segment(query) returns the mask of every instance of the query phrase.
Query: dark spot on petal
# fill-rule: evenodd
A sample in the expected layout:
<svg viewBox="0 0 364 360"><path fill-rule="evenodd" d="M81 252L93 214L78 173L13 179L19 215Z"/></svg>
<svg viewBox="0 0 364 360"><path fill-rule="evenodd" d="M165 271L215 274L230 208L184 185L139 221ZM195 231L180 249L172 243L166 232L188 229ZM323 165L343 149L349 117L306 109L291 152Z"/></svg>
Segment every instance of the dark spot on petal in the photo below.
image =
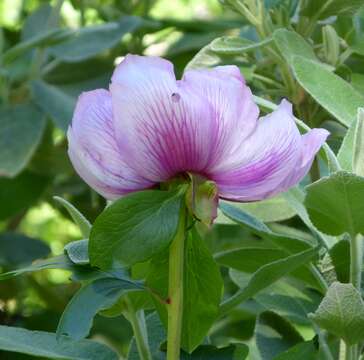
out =
<svg viewBox="0 0 364 360"><path fill-rule="evenodd" d="M176 93L172 93L171 97L172 99L172 101L177 102L179 101L181 97L180 98L180 94Z"/></svg>

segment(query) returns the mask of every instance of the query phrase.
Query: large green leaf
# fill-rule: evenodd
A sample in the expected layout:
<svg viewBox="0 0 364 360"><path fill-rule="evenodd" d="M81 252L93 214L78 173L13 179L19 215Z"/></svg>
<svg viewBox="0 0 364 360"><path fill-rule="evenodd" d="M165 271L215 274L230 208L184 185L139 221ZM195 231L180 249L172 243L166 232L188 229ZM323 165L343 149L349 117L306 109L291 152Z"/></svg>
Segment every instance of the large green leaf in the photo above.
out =
<svg viewBox="0 0 364 360"><path fill-rule="evenodd" d="M67 41L50 48L49 51L52 55L64 61L71 62L78 62L92 57L117 45L121 40L124 35L137 29L141 23L141 18L130 16L125 16L118 22L112 22L100 25L85 27L76 32L74 36Z"/></svg>
<svg viewBox="0 0 364 360"><path fill-rule="evenodd" d="M0 219L4 219L16 215L30 206L39 199L49 182L49 178L25 171L13 179L1 178L0 176Z"/></svg>
<svg viewBox="0 0 364 360"><path fill-rule="evenodd" d="M357 108L364 106L364 97L359 94L351 85L341 78L328 70L325 66L314 61L309 60L300 56L295 56L292 61L292 65L295 76L298 81L307 92L323 107L342 123L348 127L354 121L357 115Z"/></svg>
<svg viewBox="0 0 364 360"><path fill-rule="evenodd" d="M30 331L25 329L0 325L0 349L2 350L26 354L52 359L71 360L117 360L118 356L115 352L105 345L94 341L84 340L76 342L64 337L58 340L56 338L56 334L40 331Z"/></svg>
<svg viewBox="0 0 364 360"><path fill-rule="evenodd" d="M213 258L205 244L194 228L189 234L186 241L185 269L184 278L184 299L182 339L182 346L186 351L190 352L201 344L211 326L218 316L220 299L221 300L223 284L219 268ZM168 295L168 253L163 256L159 256L153 260L151 269L147 280L149 287L156 290L166 299ZM163 320L166 320L167 315L165 306L157 306Z"/></svg>
<svg viewBox="0 0 364 360"><path fill-rule="evenodd" d="M122 263L131 265L148 259L165 249L173 239L177 229L183 197L182 194L172 191L147 190L130 194L118 200L104 210L104 211L96 220L91 230L89 246L89 253L91 264L104 269L110 268L114 261L118 261Z"/></svg>
<svg viewBox="0 0 364 360"><path fill-rule="evenodd" d="M315 61L319 61L318 60L312 48L306 40L300 35L294 31L290 31L286 29L277 29L273 34L273 38L276 45L288 63L291 63L295 55L304 57L304 58Z"/></svg>
<svg viewBox="0 0 364 360"><path fill-rule="evenodd" d="M0 176L4 176L13 177L20 173L27 164L34 153L41 139L45 126L45 119L41 112L32 104L21 105L4 107L0 107Z"/></svg>
<svg viewBox="0 0 364 360"><path fill-rule="evenodd" d="M286 252L282 250L274 248L263 248L246 247L242 248L234 249L219 253L215 255L215 259L219 264L236 269L240 271L251 273L254 272L263 266L274 261L284 258L288 255Z"/></svg>
<svg viewBox="0 0 364 360"><path fill-rule="evenodd" d="M184 281L185 285L184 310L182 340L184 346L188 352L192 351L202 342L208 331L217 317L223 288L223 282L221 277L220 270L213 258L204 242L194 228L188 239L186 247L185 270L186 268Z"/></svg>
<svg viewBox="0 0 364 360"><path fill-rule="evenodd" d="M317 256L318 252L318 248L311 248L311 249L271 262L259 268L251 277L248 282L246 287L238 291L234 296L227 300L221 305L220 312L223 314L227 312L232 308L247 300L255 295L281 278L287 275L301 266L307 264Z"/></svg>
<svg viewBox="0 0 364 360"><path fill-rule="evenodd" d="M9 268L14 268L14 267L28 264L37 259L45 257L49 255L50 251L50 247L40 240L33 238L20 234L14 233L7 232L0 234L0 265Z"/></svg>
<svg viewBox="0 0 364 360"><path fill-rule="evenodd" d="M74 296L68 304L60 320L57 330L57 336L65 335L69 336L75 340L79 340L84 338L88 335L92 325L93 319L99 311L110 307L124 294L130 291L143 290L144 288L140 282L135 282L127 279L107 278L101 278L83 286Z"/></svg>
<svg viewBox="0 0 364 360"><path fill-rule="evenodd" d="M258 235L267 240L271 241L277 247L285 250L289 253L294 253L302 251L311 247L313 245L297 238L281 235L273 232L261 221L240 208L234 205L232 205L226 202L222 202L219 206L224 215L234 222L250 229L254 233Z"/></svg>
<svg viewBox="0 0 364 360"><path fill-rule="evenodd" d="M332 235L339 235L346 232L353 234L364 233L364 224L363 220L364 208L364 178L357 176L353 174L341 171L333 174L329 177L325 177L307 187L307 194L305 202L310 218L316 227L323 232Z"/></svg>
<svg viewBox="0 0 364 360"><path fill-rule="evenodd" d="M364 303L360 294L353 286L352 284L343 284L335 281L329 288L326 295L315 313L311 314L311 318L322 328L339 337L345 340L346 344L355 344L364 339Z"/></svg>
<svg viewBox="0 0 364 360"><path fill-rule="evenodd" d="M242 248L239 248L226 251L215 255L217 262L224 266L247 273L256 273L261 268L277 261L282 261L287 258L289 254L285 251L274 248L261 248L246 247ZM301 267L295 271L293 271L291 275L304 281L314 287L317 287L317 281L312 275L308 269L304 267Z"/></svg>
<svg viewBox="0 0 364 360"><path fill-rule="evenodd" d="M286 199L283 196L279 195L272 198L260 201L247 203L239 203L231 204L239 208L263 222L273 222L280 221L288 219L292 217L296 214L295 210L289 205ZM215 223L232 223L234 222L219 212L218 216L215 221ZM230 203L221 199L220 203Z"/></svg>
<svg viewBox="0 0 364 360"><path fill-rule="evenodd" d="M73 115L73 111L76 103L76 99L67 94L55 86L47 84L43 81L39 80L35 80L31 82L31 91L33 99L42 110L49 116L54 120L56 126L63 130L63 131L67 131L68 126L71 121Z"/></svg>
<svg viewBox="0 0 364 360"><path fill-rule="evenodd" d="M288 321L271 311L267 311L259 315L256 323L255 336L257 345L261 360L271 360L275 359L277 355L287 350L293 346L303 341L302 337L292 325Z"/></svg>

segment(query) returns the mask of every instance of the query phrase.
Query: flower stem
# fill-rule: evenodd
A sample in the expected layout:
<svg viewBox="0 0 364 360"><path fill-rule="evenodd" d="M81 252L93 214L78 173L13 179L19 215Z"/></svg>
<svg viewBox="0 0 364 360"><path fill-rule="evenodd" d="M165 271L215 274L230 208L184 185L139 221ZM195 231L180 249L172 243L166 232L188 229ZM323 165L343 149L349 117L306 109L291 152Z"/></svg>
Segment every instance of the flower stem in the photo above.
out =
<svg viewBox="0 0 364 360"><path fill-rule="evenodd" d="M132 327L135 340L139 356L141 360L152 360L151 354L149 349L145 319L143 310L135 311L132 304L130 300L126 296L125 302L127 306L127 317Z"/></svg>
<svg viewBox="0 0 364 360"><path fill-rule="evenodd" d="M362 236L353 234L351 235L350 250L350 281L357 290L361 293L361 277L362 269L363 249L362 242L363 240ZM358 345L353 345L347 350L346 357L347 360L356 360L358 357L357 352L358 354Z"/></svg>
<svg viewBox="0 0 364 360"><path fill-rule="evenodd" d="M351 235L350 254L350 281L356 289L360 292L361 286L362 260L363 256L362 237L358 235Z"/></svg>
<svg viewBox="0 0 364 360"><path fill-rule="evenodd" d="M184 261L184 250L186 222L186 213L185 209L182 209L179 221L179 223L176 235L170 246L169 253L169 266L168 315L167 353L167 360L179 360L180 356L181 335L182 331L183 307L183 283Z"/></svg>

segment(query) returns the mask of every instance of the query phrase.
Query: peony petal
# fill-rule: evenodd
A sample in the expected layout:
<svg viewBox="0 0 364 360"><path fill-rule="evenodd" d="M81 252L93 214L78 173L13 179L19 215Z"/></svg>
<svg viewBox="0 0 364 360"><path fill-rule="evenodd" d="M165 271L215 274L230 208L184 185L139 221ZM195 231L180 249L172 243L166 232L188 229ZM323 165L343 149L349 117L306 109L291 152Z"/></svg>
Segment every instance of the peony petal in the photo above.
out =
<svg viewBox="0 0 364 360"><path fill-rule="evenodd" d="M112 107L110 95L108 91L101 89L84 93L79 98L75 111L72 122L67 134L69 143L69 156L76 170L83 179L93 188L105 197L109 199L114 199L126 193L152 186L153 184L140 177L131 169L126 164L123 160L115 140L112 119Z"/></svg>
<svg viewBox="0 0 364 360"><path fill-rule="evenodd" d="M316 154L324 143L329 135L328 131L324 129L313 129L308 132L304 134L301 138L303 147L301 156L300 160L291 176L292 177L287 178L286 182L282 183L282 186L286 189L290 188L296 184L307 174L311 167Z"/></svg>
<svg viewBox="0 0 364 360"><path fill-rule="evenodd" d="M164 181L182 172L188 171L204 173L208 167L211 150L215 145L210 141L216 131L217 126L211 107L208 102L195 91L189 84L182 81L176 81L171 64L167 61L159 58L128 55L115 71L110 88L112 99L115 129L119 147L122 153L127 157L129 165L139 174L153 182L159 182Z"/></svg>
<svg viewBox="0 0 364 360"><path fill-rule="evenodd" d="M245 139L250 135L255 128L259 114L259 110L253 99L250 89L247 87L239 69L235 66L221 66L213 69L201 70L189 70L184 73L183 80L206 97L213 107L218 127L214 137L209 140L215 144L214 151L211 155L210 170L211 171L228 157L233 156L240 148Z"/></svg>
<svg viewBox="0 0 364 360"><path fill-rule="evenodd" d="M315 155L326 138L328 134L325 130L315 129L306 134L301 136L295 124L291 106L288 102L282 101L278 109L259 120L258 125L254 133L246 140L235 158L231 158L210 176L218 184L220 197L237 201L255 201L270 197L289 188L294 185L304 177L309 169Z"/></svg>

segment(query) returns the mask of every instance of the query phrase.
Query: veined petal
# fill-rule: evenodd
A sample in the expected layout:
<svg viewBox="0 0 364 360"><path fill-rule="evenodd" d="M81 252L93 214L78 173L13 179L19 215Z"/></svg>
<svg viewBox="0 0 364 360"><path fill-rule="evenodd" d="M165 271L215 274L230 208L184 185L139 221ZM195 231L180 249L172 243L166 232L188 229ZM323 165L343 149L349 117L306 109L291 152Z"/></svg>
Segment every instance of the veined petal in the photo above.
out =
<svg viewBox="0 0 364 360"><path fill-rule="evenodd" d="M302 146L302 151L301 156L295 170L291 175L291 177L287 178L285 182L281 183L284 189L288 189L298 183L308 172L312 165L314 158L316 154L324 143L329 135L328 131L324 129L313 129L301 136Z"/></svg>
<svg viewBox="0 0 364 360"><path fill-rule="evenodd" d="M190 171L204 173L209 163L211 149L214 145L211 141L217 126L210 104L191 86L183 81L176 81L171 64L167 61L159 58L128 55L115 71L110 88L112 98L114 122L119 149L128 159L128 163L137 173L153 182L159 182L164 181L181 172Z"/></svg>
<svg viewBox="0 0 364 360"><path fill-rule="evenodd" d="M252 94L248 86L247 87L239 69L235 66L221 66L213 69L201 70L189 70L185 72L182 80L202 94L212 106L216 120L217 128L214 134L214 137L209 140L215 145L213 151L210 155L210 172L228 157L233 156L240 148L245 140L252 132L255 129L259 113L259 109L253 100Z"/></svg>
<svg viewBox="0 0 364 360"><path fill-rule="evenodd" d="M136 174L133 170L128 167L121 155L115 140L112 118L112 111L111 98L109 92L105 90L101 89L84 93L79 97L74 114L72 122L67 134L69 143L69 156L77 172L84 180L87 183L102 195L109 199L117 198L126 193L151 186L152 184Z"/></svg>
<svg viewBox="0 0 364 360"><path fill-rule="evenodd" d="M307 134L301 136L295 124L291 106L288 102L282 101L278 109L259 120L257 128L243 144L235 158L231 158L210 176L218 184L220 197L237 201L255 201L270 197L289 188L294 185L304 177L309 169L315 155L326 138L328 134L325 130L315 129Z"/></svg>

